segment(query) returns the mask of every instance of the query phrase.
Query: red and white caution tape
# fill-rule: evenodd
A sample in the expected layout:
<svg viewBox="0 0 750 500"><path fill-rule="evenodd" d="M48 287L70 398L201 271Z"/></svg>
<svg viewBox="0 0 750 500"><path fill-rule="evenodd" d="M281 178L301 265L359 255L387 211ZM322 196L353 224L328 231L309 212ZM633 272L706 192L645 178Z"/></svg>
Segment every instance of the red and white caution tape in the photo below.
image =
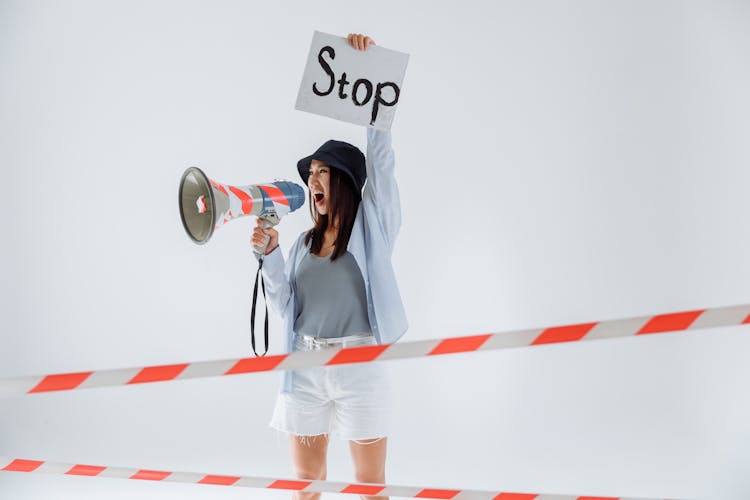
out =
<svg viewBox="0 0 750 500"><path fill-rule="evenodd" d="M637 500L618 497L541 494L539 493L520 493L459 489L444 489L364 483L349 483L314 480L298 480L243 476L234 476L187 472L176 472L117 467L65 463L0 457L0 471L112 478L241 487L312 492L324 492L363 495L371 495L414 498L448 499L465 500Z"/></svg>
<svg viewBox="0 0 750 500"><path fill-rule="evenodd" d="M690 311L536 329L503 332L450 338L314 351L300 351L282 355L165 365L0 379L0 397L89 388L127 385L281 370L298 369L354 363L360 363L509 348L673 332L750 324L750 304Z"/></svg>

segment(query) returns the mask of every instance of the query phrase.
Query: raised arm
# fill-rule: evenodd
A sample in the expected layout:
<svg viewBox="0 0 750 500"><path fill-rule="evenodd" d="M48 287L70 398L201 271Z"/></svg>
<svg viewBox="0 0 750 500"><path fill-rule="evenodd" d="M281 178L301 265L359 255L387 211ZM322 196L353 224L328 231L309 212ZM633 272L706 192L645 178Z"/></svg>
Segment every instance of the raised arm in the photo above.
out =
<svg viewBox="0 0 750 500"><path fill-rule="evenodd" d="M394 174L395 164L395 158L391 143L391 135L389 131L383 131L368 127L367 132L367 149L366 160L367 180L363 190L362 203L368 220L375 219L388 248L392 249L401 224L400 196ZM368 36L361 34L348 34L347 41L352 47L358 50L366 51L371 45L375 45L375 41Z"/></svg>
<svg viewBox="0 0 750 500"><path fill-rule="evenodd" d="M391 132L367 128L367 151L366 158L367 180L364 188L362 201L368 217L375 217L388 248L392 249L401 224L401 213L399 192L395 177L395 158L391 143Z"/></svg>

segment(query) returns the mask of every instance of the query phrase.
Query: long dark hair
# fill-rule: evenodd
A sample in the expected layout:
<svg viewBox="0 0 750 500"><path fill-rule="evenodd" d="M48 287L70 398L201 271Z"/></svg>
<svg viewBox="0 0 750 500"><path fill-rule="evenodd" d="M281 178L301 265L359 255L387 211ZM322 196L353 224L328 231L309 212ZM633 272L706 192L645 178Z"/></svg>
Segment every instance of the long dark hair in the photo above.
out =
<svg viewBox="0 0 750 500"><path fill-rule="evenodd" d="M334 251L330 258L334 260L346 252L352 229L361 198L361 194L347 174L335 168L329 168L329 199L328 214L324 215L318 214L314 204L314 197L309 192L309 206L314 225L307 233L304 242L306 246L312 239L311 253L317 254L321 251L323 243L323 236L331 221L338 219L339 227L334 243Z"/></svg>

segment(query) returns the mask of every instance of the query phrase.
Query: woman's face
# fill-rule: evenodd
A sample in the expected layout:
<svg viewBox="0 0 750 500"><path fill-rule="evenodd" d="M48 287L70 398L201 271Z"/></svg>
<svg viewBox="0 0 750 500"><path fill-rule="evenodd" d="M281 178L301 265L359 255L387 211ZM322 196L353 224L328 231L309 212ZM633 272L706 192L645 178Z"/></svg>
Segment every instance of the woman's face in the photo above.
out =
<svg viewBox="0 0 750 500"><path fill-rule="evenodd" d="M312 160L309 172L308 183L308 187L314 202L316 208L319 214L324 215L328 214L329 203L330 171L330 167L324 163L317 160Z"/></svg>

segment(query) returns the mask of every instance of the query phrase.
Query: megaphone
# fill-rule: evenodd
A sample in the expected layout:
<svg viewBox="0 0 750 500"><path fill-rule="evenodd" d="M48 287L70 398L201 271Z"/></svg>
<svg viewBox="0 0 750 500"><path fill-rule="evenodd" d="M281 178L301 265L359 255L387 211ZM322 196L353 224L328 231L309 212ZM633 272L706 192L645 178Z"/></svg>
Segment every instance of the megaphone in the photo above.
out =
<svg viewBox="0 0 750 500"><path fill-rule="evenodd" d="M198 167L190 167L183 173L179 187L179 205L182 224L190 238L197 244L207 243L214 231L233 219L249 215L254 215L262 219L264 228L269 228L279 223L281 218L302 206L305 201L304 188L290 181L279 180L272 183L242 186L234 186L220 183L210 179ZM265 287L261 273L265 253L269 238L267 235L265 245L261 248L254 247L254 251L258 257L259 265L256 275L252 302L251 323L251 336L253 352L258 356L264 356L268 351L269 344L268 329L268 309L266 305L264 330L265 350L262 355L257 354L254 331L259 277L265 298Z"/></svg>
<svg viewBox="0 0 750 500"><path fill-rule="evenodd" d="M302 206L305 201L305 193L302 187L292 181L278 180L272 183L241 186L234 186L217 182L207 177L203 171L196 167L190 167L184 173L181 179L179 189L179 204L182 223L189 237L197 244L207 243L214 231L233 219L249 215L254 215L264 220L264 228L271 227L279 223L282 217ZM265 253L265 248L253 250L262 257Z"/></svg>

